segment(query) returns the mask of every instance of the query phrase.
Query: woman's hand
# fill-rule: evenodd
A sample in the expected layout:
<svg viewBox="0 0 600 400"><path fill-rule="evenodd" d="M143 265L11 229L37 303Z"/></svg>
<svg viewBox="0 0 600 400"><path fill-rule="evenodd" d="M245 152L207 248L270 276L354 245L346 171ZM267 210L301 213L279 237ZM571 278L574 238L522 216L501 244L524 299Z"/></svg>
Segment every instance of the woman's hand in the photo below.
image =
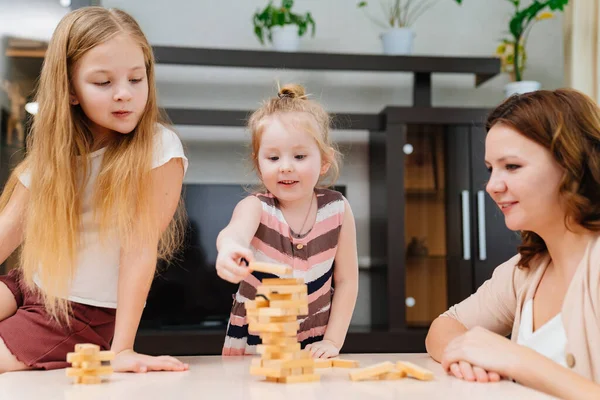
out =
<svg viewBox="0 0 600 400"><path fill-rule="evenodd" d="M332 341L328 340L324 340L312 343L306 346L305 349L310 350L312 358L325 358L323 359L334 357L339 355L339 349Z"/></svg>
<svg viewBox="0 0 600 400"><path fill-rule="evenodd" d="M485 379L483 372L487 373L487 379L491 378L510 377L514 366L518 364L523 351L522 347L499 335L480 327L476 327L457 337L446 346L442 357L441 364L446 371L462 379L473 380Z"/></svg>

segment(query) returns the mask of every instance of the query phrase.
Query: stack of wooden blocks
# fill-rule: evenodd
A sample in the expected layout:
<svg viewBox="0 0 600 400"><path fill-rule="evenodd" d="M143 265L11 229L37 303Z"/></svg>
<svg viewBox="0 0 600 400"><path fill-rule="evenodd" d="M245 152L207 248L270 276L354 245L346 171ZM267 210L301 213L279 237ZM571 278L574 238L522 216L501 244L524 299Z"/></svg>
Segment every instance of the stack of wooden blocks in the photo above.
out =
<svg viewBox="0 0 600 400"><path fill-rule="evenodd" d="M103 376L112 374L113 370L110 365L102 365L102 362L109 362L115 358L114 352L106 351L100 351L100 347L94 344L77 344L74 352L67 354L67 362L71 363L72 367L66 369L66 376L75 378L75 383L84 384L96 384L100 383Z"/></svg>
<svg viewBox="0 0 600 400"><path fill-rule="evenodd" d="M292 383L318 381L321 377L314 372L315 363L308 350L301 350L301 346L297 339L297 332L299 328L298 316L308 315L308 308L307 287L302 279L286 278L276 278L272 279L263 279L262 283L257 288L257 295L255 300L247 301L245 306L249 325L249 332L260 335L262 341L262 345L257 346L257 352L261 355L260 359L254 359L250 369L250 375L265 376L267 381L282 383ZM249 265L250 270L272 273L281 276L291 275L292 271L290 267L263 263L253 263Z"/></svg>

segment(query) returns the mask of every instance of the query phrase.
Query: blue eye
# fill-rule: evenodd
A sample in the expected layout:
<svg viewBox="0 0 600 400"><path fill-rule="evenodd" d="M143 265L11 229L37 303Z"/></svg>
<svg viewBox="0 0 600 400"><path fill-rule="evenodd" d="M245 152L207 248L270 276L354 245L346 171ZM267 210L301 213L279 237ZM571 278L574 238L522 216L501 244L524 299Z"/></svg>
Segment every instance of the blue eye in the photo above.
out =
<svg viewBox="0 0 600 400"><path fill-rule="evenodd" d="M299 160L303 160L302 159L306 158L306 155L296 155L295 158Z"/></svg>
<svg viewBox="0 0 600 400"><path fill-rule="evenodd" d="M507 164L506 167L506 169L510 171L515 170L519 168L520 168L520 166L515 164Z"/></svg>
<svg viewBox="0 0 600 400"><path fill-rule="evenodd" d="M131 79L130 82L134 83L138 83L142 81L144 79L139 78L141 79Z"/></svg>
<svg viewBox="0 0 600 400"><path fill-rule="evenodd" d="M276 161L280 158L276 156L271 156L273 157L269 157L269 160L274 161Z"/></svg>

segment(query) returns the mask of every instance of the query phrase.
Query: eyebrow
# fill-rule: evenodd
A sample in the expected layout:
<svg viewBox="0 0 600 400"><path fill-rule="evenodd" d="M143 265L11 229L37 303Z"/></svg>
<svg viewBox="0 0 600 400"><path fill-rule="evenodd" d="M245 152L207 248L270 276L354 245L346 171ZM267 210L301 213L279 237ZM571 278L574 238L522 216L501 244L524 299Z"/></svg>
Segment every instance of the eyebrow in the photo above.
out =
<svg viewBox="0 0 600 400"><path fill-rule="evenodd" d="M500 162L502 162L506 160L506 159L513 158L520 158L519 156L515 155L508 155L501 157L495 161ZM487 160L484 160L485 164L489 164L491 163Z"/></svg>
<svg viewBox="0 0 600 400"><path fill-rule="evenodd" d="M97 69L90 71L93 73L108 73L112 72L112 71L104 69ZM130 71L135 71L141 69L145 69L145 66L136 66L132 68L131 67Z"/></svg>

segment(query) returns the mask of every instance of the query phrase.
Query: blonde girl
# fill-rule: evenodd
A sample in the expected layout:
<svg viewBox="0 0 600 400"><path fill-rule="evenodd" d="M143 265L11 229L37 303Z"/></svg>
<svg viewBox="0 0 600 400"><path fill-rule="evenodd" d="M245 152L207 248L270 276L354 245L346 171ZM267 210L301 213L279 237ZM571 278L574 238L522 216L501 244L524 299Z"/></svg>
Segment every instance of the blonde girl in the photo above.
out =
<svg viewBox="0 0 600 400"><path fill-rule="evenodd" d="M41 74L37 96L39 107L28 141L28 155L12 174L0 199L0 263L21 245L20 266L0 278L0 372L28 369L49 369L66 367L66 355L76 343L91 342L117 353L113 366L116 371L185 370L188 366L172 357L152 357L136 353L133 349L135 336L155 269L157 258L169 256L179 244L181 233L181 218L177 212L187 161L178 137L160 121L156 97L153 56L150 45L135 20L123 11L89 7L70 12L61 20L50 41Z"/></svg>
<svg viewBox="0 0 600 400"><path fill-rule="evenodd" d="M295 278L303 278L308 287L309 313L301 317L297 340L317 358L326 358L338 355L343 345L357 298L358 276L355 221L349 203L340 193L326 188L334 183L339 173L338 153L329 137L330 117L320 104L307 98L303 87L289 84L279 91L278 96L267 101L249 120L249 127L252 137L252 161L265 190L242 200L235 208L230 224L219 234L217 241L218 256L216 265L219 276L233 283L241 282L234 300L223 351L224 355L254 354L261 338L249 331L243 303L255 298L257 286L262 279L273 275L256 272L250 274L241 259L271 262L290 265Z"/></svg>

